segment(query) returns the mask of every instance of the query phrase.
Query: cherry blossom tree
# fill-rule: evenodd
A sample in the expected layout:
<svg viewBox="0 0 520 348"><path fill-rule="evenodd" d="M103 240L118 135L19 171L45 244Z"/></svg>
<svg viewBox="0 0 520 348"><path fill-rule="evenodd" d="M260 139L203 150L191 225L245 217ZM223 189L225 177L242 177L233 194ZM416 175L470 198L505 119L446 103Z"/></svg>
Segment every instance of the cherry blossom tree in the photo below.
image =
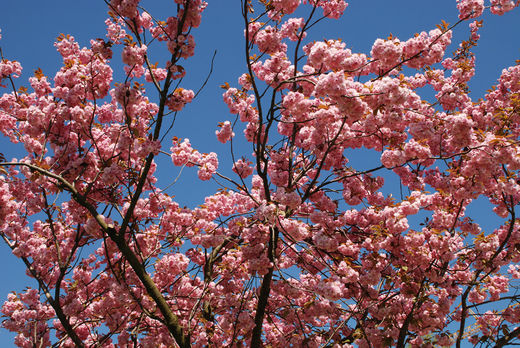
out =
<svg viewBox="0 0 520 348"><path fill-rule="evenodd" d="M344 0L242 0L233 4L242 8L244 28L244 72L236 84L223 84L224 99L231 116L216 126L216 140L229 145L233 168L219 168L217 153L202 153L187 139L168 135L186 104L196 101L196 92L182 87L187 72L181 64L194 55L196 33L206 6L223 6L198 0L175 0L176 13L162 19L140 7L139 0L108 0L107 38L91 40L89 47L81 47L72 36L61 35L54 44L64 62L52 79L37 69L26 88L18 82L23 67L2 51L0 77L5 93L0 96L0 132L12 142L24 144L25 158L9 160L7 152L0 155L0 234L38 286L9 295L2 307L4 328L17 333L15 344L21 347L214 347L304 347L463 346L463 342L498 347L519 342L520 223L515 209L520 200L520 64L506 69L482 100L472 100L467 85L475 73L475 57L471 50L477 45L484 10L500 16L520 5L518 0L457 0L458 20L408 38L376 39L369 54L354 53L340 40L311 41L305 38L317 22L339 19L348 8ZM193 208L183 207L157 178L158 171L172 171L174 167L194 167L200 180L215 180L225 186ZM480 226L487 216L472 216L466 208L480 198L489 201L489 215L500 221L492 231ZM453 31L469 25L470 37L449 54ZM356 154L378 154L371 166L357 169L348 162ZM403 193L391 195L385 180L397 176ZM153 48L170 54L167 64L153 64ZM116 83L113 70L123 65L126 77ZM422 96L424 86L435 90L434 103ZM250 149L233 146L241 136L251 144ZM170 158L168 165L158 165L160 157Z"/></svg>

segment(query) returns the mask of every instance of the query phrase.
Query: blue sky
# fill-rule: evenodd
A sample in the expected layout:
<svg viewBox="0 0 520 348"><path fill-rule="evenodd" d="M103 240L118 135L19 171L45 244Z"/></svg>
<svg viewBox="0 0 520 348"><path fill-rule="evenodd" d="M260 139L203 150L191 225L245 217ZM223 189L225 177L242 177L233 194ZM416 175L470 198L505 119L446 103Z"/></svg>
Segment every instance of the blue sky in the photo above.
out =
<svg viewBox="0 0 520 348"><path fill-rule="evenodd" d="M240 2L236 0L208 0L209 4L204 14L201 27L193 31L197 43L196 56L186 62L187 75L182 87L197 90L204 80L208 72L213 51L217 50L213 73L207 85L198 98L179 115L173 131L170 135L190 139L193 145L202 152L218 152L222 168L229 172L229 147L218 142L214 134L218 122L234 119L222 101L222 89L218 86L226 82L236 86L236 78L245 71L243 56L243 22L240 16ZM53 45L55 38L61 33L72 34L82 46L88 45L90 38L105 37L106 4L101 0L52 0L46 1L27 0L23 1L3 1L0 22L3 37L0 43L5 58L19 60L24 68L23 77L16 82L24 85L35 69L40 67L44 73L52 77L62 62ZM353 0L350 4L343 18L338 21L331 20L322 22L314 28L309 37L316 40L341 38L353 52L369 53L373 42L378 38L386 38L390 33L404 41L416 32L432 30L442 20L452 23L457 21L456 1L452 0L427 1L407 0L394 1L382 0ZM474 50L477 57L477 75L471 83L472 97L479 98L495 82L503 68L513 65L515 60L520 58L520 10L502 16L492 16L488 13L483 17L484 23L478 48ZM0 285L0 304L11 290L19 291L28 286L36 286L36 282L24 276L25 271L22 262L9 254L8 248L2 244L0 248L0 276L3 281ZM198 181L192 186L193 172L185 171L172 190L180 204L190 206L202 203L204 195L214 191L214 185ZM153 14L159 17L175 11L173 1L155 1L141 1ZM0 138L0 150L7 158L22 157L19 149ZM453 43L449 51L456 49L456 43L468 37L466 26L462 25L455 30ZM4 330L0 330L0 347L12 347L12 335ZM177 175L179 169L165 163L165 176L170 178ZM246 143L238 141L235 145L243 147L237 153L249 155L252 151ZM153 51L152 61L165 62L166 56ZM121 76L122 67L115 65L116 76ZM170 143L165 141L165 150L169 149Z"/></svg>

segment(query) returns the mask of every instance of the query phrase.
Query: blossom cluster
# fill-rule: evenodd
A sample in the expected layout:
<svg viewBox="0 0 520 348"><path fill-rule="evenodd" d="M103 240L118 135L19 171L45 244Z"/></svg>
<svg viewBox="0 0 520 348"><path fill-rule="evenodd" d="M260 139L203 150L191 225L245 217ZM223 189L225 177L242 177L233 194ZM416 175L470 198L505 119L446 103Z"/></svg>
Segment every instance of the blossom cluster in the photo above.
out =
<svg viewBox="0 0 520 348"><path fill-rule="evenodd" d="M467 85L475 75L474 46L478 43L482 17L487 5L483 0L457 0L460 23L469 27L469 39L461 43L450 58L446 53L457 27L444 24L409 38L377 38L367 53L355 52L342 40L309 40L308 32L320 17L339 18L348 7L343 0L282 0L246 2L244 9L247 72L238 77L238 87L222 84L224 102L236 119L219 122L215 140L233 144L230 168L220 169L216 152L202 153L187 139L174 137L168 151L160 141L196 93L180 86L189 72L180 62L195 54L195 38L206 4L200 0L175 0L177 14L160 20L142 9L139 0L111 0L106 39L91 40L89 47L81 47L73 36L61 35L55 44L63 63L52 79L39 70L29 79L31 91L23 88L0 95L0 131L15 143L22 143L27 155L9 162L0 153L0 233L17 257L22 258L40 287L9 295L1 310L4 316L3 327L18 334L14 342L20 347L46 346L231 346L314 347L451 346L466 340L471 343L516 343L510 328L520 323L520 309L515 305L520 276L520 227L515 210L520 201L520 116L520 65L504 69L496 84L479 102L472 99ZM194 206L181 205L157 177L158 166L197 167L198 179L226 185ZM5 59L0 62L1 83L20 77L21 64ZM518 1L490 0L489 12L500 15L518 6ZM484 201L488 215L497 215L496 226L490 230L471 205ZM239 129L253 152L235 156ZM111 59L121 59L125 78L115 83ZM162 65L150 59L158 45L169 57ZM424 86L434 91L429 98L422 97ZM166 153L173 163L155 161ZM474 322L475 332L467 334Z"/></svg>
<svg viewBox="0 0 520 348"><path fill-rule="evenodd" d="M183 166L185 165L189 167L195 166L199 166L198 175L201 180L209 180L218 169L218 159L216 153L212 152L208 154L203 154L192 148L189 139L185 139L181 142L178 138L173 140L173 145L170 149L171 153L171 159L176 166Z"/></svg>

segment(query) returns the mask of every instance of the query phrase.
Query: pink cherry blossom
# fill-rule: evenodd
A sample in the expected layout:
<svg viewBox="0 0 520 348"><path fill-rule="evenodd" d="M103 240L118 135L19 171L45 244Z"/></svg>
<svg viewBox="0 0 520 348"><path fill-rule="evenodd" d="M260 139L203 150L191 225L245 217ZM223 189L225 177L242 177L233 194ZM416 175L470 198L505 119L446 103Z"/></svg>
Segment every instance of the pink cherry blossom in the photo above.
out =
<svg viewBox="0 0 520 348"><path fill-rule="evenodd" d="M234 163L233 167L233 171L238 174L241 178L245 178L252 174L254 169L251 166L252 163L243 159L239 159Z"/></svg>
<svg viewBox="0 0 520 348"><path fill-rule="evenodd" d="M188 90L180 88L178 88L170 95L166 103L169 109L173 111L179 111L183 109L186 103L190 103L193 99L195 94L192 90Z"/></svg>
<svg viewBox="0 0 520 348"><path fill-rule="evenodd" d="M2 328L15 333L14 344L21 347L77 347L97 346L190 347L224 346L257 347L416 347L518 344L519 328L520 231L517 208L520 203L519 103L520 66L504 67L494 86L480 98L469 91L478 68L479 31L486 26L478 17L515 11L519 1L458 0L448 17L461 19L450 26L446 22L410 37L375 38L369 52L360 52L349 40L329 39L316 29L347 14L345 0L299 0L245 1L240 19L246 38L243 70L234 82L222 82L223 100L233 118L219 123L213 141L229 144L208 150L198 140L172 136L193 131L179 123L196 94L189 88L200 65L192 60L208 4L200 0L176 0L167 16L147 11L139 0L111 0L104 39L95 39L85 48L70 35L60 35L55 44L60 60L56 74L47 76L40 68L22 82L22 65L9 57L9 49L2 46L0 112L0 131L12 144L19 144L20 158L13 158L8 146L0 155L0 233L8 248L22 261L35 284L23 291L10 293L2 307ZM184 201L179 185L189 185L191 201ZM455 34L467 25L465 41ZM155 63L154 56L163 54L162 63ZM208 193L197 198L199 189Z"/></svg>
<svg viewBox="0 0 520 348"><path fill-rule="evenodd" d="M231 124L229 120L224 122L225 123L219 124L220 130L216 131L217 138L220 142L225 143L231 139L235 134L232 130Z"/></svg>
<svg viewBox="0 0 520 348"><path fill-rule="evenodd" d="M484 8L484 0L457 0L457 8L460 10L459 19L473 18L481 16L483 12Z"/></svg>

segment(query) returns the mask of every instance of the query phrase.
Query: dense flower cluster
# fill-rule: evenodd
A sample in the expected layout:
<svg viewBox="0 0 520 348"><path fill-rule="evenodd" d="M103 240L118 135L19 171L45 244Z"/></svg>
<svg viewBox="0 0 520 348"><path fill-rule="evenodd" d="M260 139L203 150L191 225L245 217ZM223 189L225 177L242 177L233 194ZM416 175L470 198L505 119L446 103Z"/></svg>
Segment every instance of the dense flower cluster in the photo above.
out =
<svg viewBox="0 0 520 348"><path fill-rule="evenodd" d="M520 201L520 65L504 69L496 85L478 102L471 100L467 83L475 76L475 58L470 49L477 44L484 11L501 14L518 7L519 1L457 0L460 25L469 25L470 39L461 43L451 58L445 57L455 28L443 24L409 38L376 39L369 54L352 52L342 40L307 41L307 33L321 17L339 18L348 7L343 0L283 0L244 2L247 72L239 77L237 88L224 83L223 99L237 121L223 120L215 133L218 142L231 144L232 168L220 169L216 152L201 153L186 139L174 137L169 148L161 142L178 113L196 98L193 91L179 86L187 72L180 63L194 54L196 29L206 4L200 0L175 0L177 15L159 20L141 8L139 0L111 0L106 39L91 40L90 47L81 47L72 36L60 36L55 45L64 63L51 80L39 70L28 80L31 86L0 95L0 131L14 143L22 143L28 155L9 161L0 153L0 234L39 286L9 295L2 308L4 328L17 333L15 344L21 347L75 346L126 347L286 346L305 347L461 346L462 342L503 345L518 343L520 316L517 291L520 277L520 224L515 210ZM196 168L199 180L214 180L227 186L204 199L198 207L184 207L158 185L156 157L166 154L170 166ZM22 69L18 62L4 59L0 63L0 84L17 81ZM497 228L487 229L471 207L485 199L488 211L497 217ZM125 76L122 82L113 82L113 48L118 46ZM253 152L236 156L236 130L241 129ZM149 63L155 44L170 56L163 65ZM421 97L423 86L434 90L435 104ZM371 158L359 166L359 157Z"/></svg>
<svg viewBox="0 0 520 348"><path fill-rule="evenodd" d="M221 124L219 124L220 130L216 131L217 138L220 142L225 143L235 136L235 134L232 130L231 122L230 121L226 121Z"/></svg>
<svg viewBox="0 0 520 348"><path fill-rule="evenodd" d="M459 11L459 19L475 18L481 16L484 10L484 0L457 0L457 7Z"/></svg>

